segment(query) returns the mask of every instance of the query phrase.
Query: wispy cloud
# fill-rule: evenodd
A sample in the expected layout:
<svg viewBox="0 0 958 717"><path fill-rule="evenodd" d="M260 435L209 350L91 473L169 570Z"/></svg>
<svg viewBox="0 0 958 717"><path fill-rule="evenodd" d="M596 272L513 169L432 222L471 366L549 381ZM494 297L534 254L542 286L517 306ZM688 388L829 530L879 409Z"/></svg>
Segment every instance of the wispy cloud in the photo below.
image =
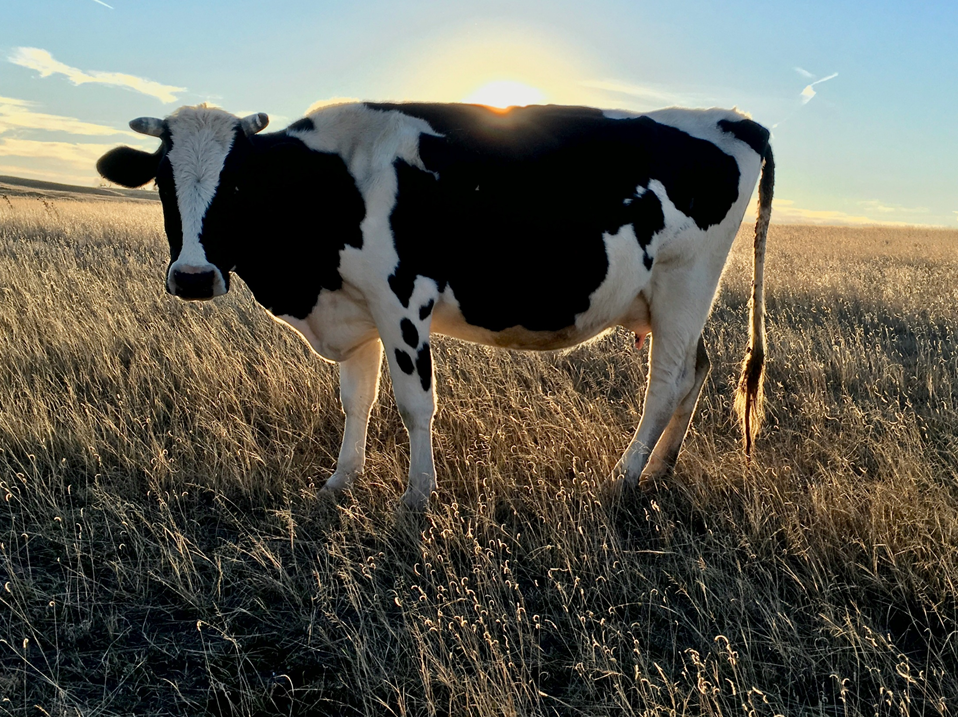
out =
<svg viewBox="0 0 958 717"><path fill-rule="evenodd" d="M839 75L836 72L821 79L815 81L809 84L802 90L801 94L802 104L807 104L817 94L814 89L814 85L817 85L833 79ZM800 67L795 69L803 72Z"/></svg>
<svg viewBox="0 0 958 717"><path fill-rule="evenodd" d="M653 86L642 85L611 79L604 80L584 81L579 83L584 87L629 98L633 100L637 100L644 105L655 107L694 104L689 97Z"/></svg>
<svg viewBox="0 0 958 717"><path fill-rule="evenodd" d="M55 74L63 75L75 85L94 83L127 88L156 98L165 103L171 103L177 101L177 93L183 92L187 88L166 85L132 75L117 72L85 71L58 61L47 51L39 48L20 47L15 49L13 54L7 59L14 64L35 70L44 78Z"/></svg>
<svg viewBox="0 0 958 717"><path fill-rule="evenodd" d="M65 171L56 171L18 163L5 164L0 163L0 175L41 180L81 186L94 186L100 182L95 175L90 173L76 174Z"/></svg>
<svg viewBox="0 0 958 717"><path fill-rule="evenodd" d="M0 134L13 130L27 130L60 131L82 136L99 136L122 135L133 137L140 136L127 130L122 130L103 125L87 122L74 118L38 112L33 109L34 103L18 99L0 96Z"/></svg>
<svg viewBox="0 0 958 717"><path fill-rule="evenodd" d="M793 200L776 197L773 201L772 217L773 223L852 226L873 226L940 225L942 219L936 217L937 221L921 221L921 216L931 213L924 208L889 207L876 201L860 202L867 213L877 212L883 214L882 219L862 213L853 213L837 210L816 210L797 206ZM755 217L757 204L754 198L745 217ZM895 216L892 212L899 212L899 216ZM888 210L883 212L881 208Z"/></svg>
<svg viewBox="0 0 958 717"><path fill-rule="evenodd" d="M809 72L803 68L799 67L794 67L795 71L807 79L812 79L816 76L813 73Z"/></svg>
<svg viewBox="0 0 958 717"><path fill-rule="evenodd" d="M115 8L102 0L94 0L96 3L108 8L112 10Z"/></svg>
<svg viewBox="0 0 958 717"><path fill-rule="evenodd" d="M894 214L903 215L919 215L928 214L932 211L927 207L909 207L898 205L887 204L879 200L865 200L857 203L867 211L872 212L876 212L883 215L890 215Z"/></svg>
<svg viewBox="0 0 958 717"><path fill-rule="evenodd" d="M9 138L7 139L0 138L0 156L33 159L57 160L89 169L93 167L98 158L116 145L110 144L80 144L64 142L49 142Z"/></svg>
<svg viewBox="0 0 958 717"><path fill-rule="evenodd" d="M872 218L863 214L854 214L837 210L819 210L809 209L797 206L794 201L786 199L773 199L773 215L776 222L828 225L902 225L908 222Z"/></svg>

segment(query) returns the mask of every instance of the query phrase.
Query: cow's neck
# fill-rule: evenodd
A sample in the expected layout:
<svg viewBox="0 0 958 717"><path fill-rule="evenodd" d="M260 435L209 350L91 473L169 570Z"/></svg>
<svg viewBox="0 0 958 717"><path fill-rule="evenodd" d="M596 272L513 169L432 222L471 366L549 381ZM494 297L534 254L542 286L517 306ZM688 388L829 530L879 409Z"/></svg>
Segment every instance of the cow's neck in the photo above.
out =
<svg viewBox="0 0 958 717"><path fill-rule="evenodd" d="M339 290L343 284L339 273L340 253L346 246L362 247L360 224L365 215L365 207L361 194L339 155L312 151L298 140L277 134L254 137L254 154L247 170L253 174L247 183L249 200L242 203L238 233L241 237L236 272L249 286L257 300L275 314L305 318L313 308L321 290Z"/></svg>

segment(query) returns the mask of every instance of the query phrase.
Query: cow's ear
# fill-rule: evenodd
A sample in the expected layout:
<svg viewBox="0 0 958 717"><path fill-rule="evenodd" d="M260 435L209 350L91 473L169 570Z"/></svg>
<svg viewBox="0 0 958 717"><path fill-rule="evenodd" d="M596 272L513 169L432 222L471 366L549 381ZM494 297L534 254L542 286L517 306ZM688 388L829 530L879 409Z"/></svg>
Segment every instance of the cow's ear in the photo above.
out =
<svg viewBox="0 0 958 717"><path fill-rule="evenodd" d="M109 151L98 160L96 167L100 175L109 181L125 187L132 188L140 187L156 177L157 171L162 155L162 147L152 154L125 146L121 146Z"/></svg>

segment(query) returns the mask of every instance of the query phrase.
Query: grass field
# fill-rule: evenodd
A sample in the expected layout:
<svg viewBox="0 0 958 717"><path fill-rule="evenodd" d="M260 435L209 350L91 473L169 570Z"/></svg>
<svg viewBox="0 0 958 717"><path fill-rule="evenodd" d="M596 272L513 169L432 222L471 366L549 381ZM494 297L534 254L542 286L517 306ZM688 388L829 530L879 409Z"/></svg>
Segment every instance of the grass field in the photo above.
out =
<svg viewBox="0 0 958 717"><path fill-rule="evenodd" d="M407 440L386 380L372 418L367 475L339 504L314 494L333 467L342 428L335 367L310 354L302 340L265 316L239 281L228 297L206 304L179 303L162 290L168 253L157 202L0 196L0 712L18 715L842 715L954 715L958 702L958 231L771 226L767 279L769 316L768 415L752 467L745 468L729 404L747 337L747 290L751 276L748 227L744 227L705 335L714 365L675 476L627 503L608 502L599 492L640 416L647 358L623 331L571 352L535 356L437 340L436 456L440 487L429 515L417 518L395 510L405 482Z"/></svg>

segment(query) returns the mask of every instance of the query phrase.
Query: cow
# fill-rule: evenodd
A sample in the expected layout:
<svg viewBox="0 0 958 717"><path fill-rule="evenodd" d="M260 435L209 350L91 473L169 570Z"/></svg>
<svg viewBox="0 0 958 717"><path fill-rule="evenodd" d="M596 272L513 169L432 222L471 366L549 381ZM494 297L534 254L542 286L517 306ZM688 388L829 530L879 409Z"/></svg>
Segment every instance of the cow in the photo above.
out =
<svg viewBox="0 0 958 717"><path fill-rule="evenodd" d="M673 470L710 366L702 335L730 248L760 177L748 343L736 400L748 460L763 413L765 341L764 260L775 170L768 131L739 110L670 108L643 114L556 105L516 107L505 110L466 104L356 102L318 108L279 132L261 133L269 119L262 113L241 118L207 104L180 108L165 119L137 118L130 128L161 140L155 153L118 146L99 159L96 169L109 181L132 188L156 179L171 255L165 281L168 293L186 300L207 300L228 292L232 273L241 277L261 305L301 334L318 355L339 363L345 429L337 464L323 491L346 490L363 471L368 419L377 396L382 356L385 351L399 412L410 437L409 475L403 502L415 511L424 509L436 486L432 441L435 387L430 337L435 333L497 347L532 350L566 349L620 326L653 339L642 420L613 473L613 485L629 488Z"/></svg>

